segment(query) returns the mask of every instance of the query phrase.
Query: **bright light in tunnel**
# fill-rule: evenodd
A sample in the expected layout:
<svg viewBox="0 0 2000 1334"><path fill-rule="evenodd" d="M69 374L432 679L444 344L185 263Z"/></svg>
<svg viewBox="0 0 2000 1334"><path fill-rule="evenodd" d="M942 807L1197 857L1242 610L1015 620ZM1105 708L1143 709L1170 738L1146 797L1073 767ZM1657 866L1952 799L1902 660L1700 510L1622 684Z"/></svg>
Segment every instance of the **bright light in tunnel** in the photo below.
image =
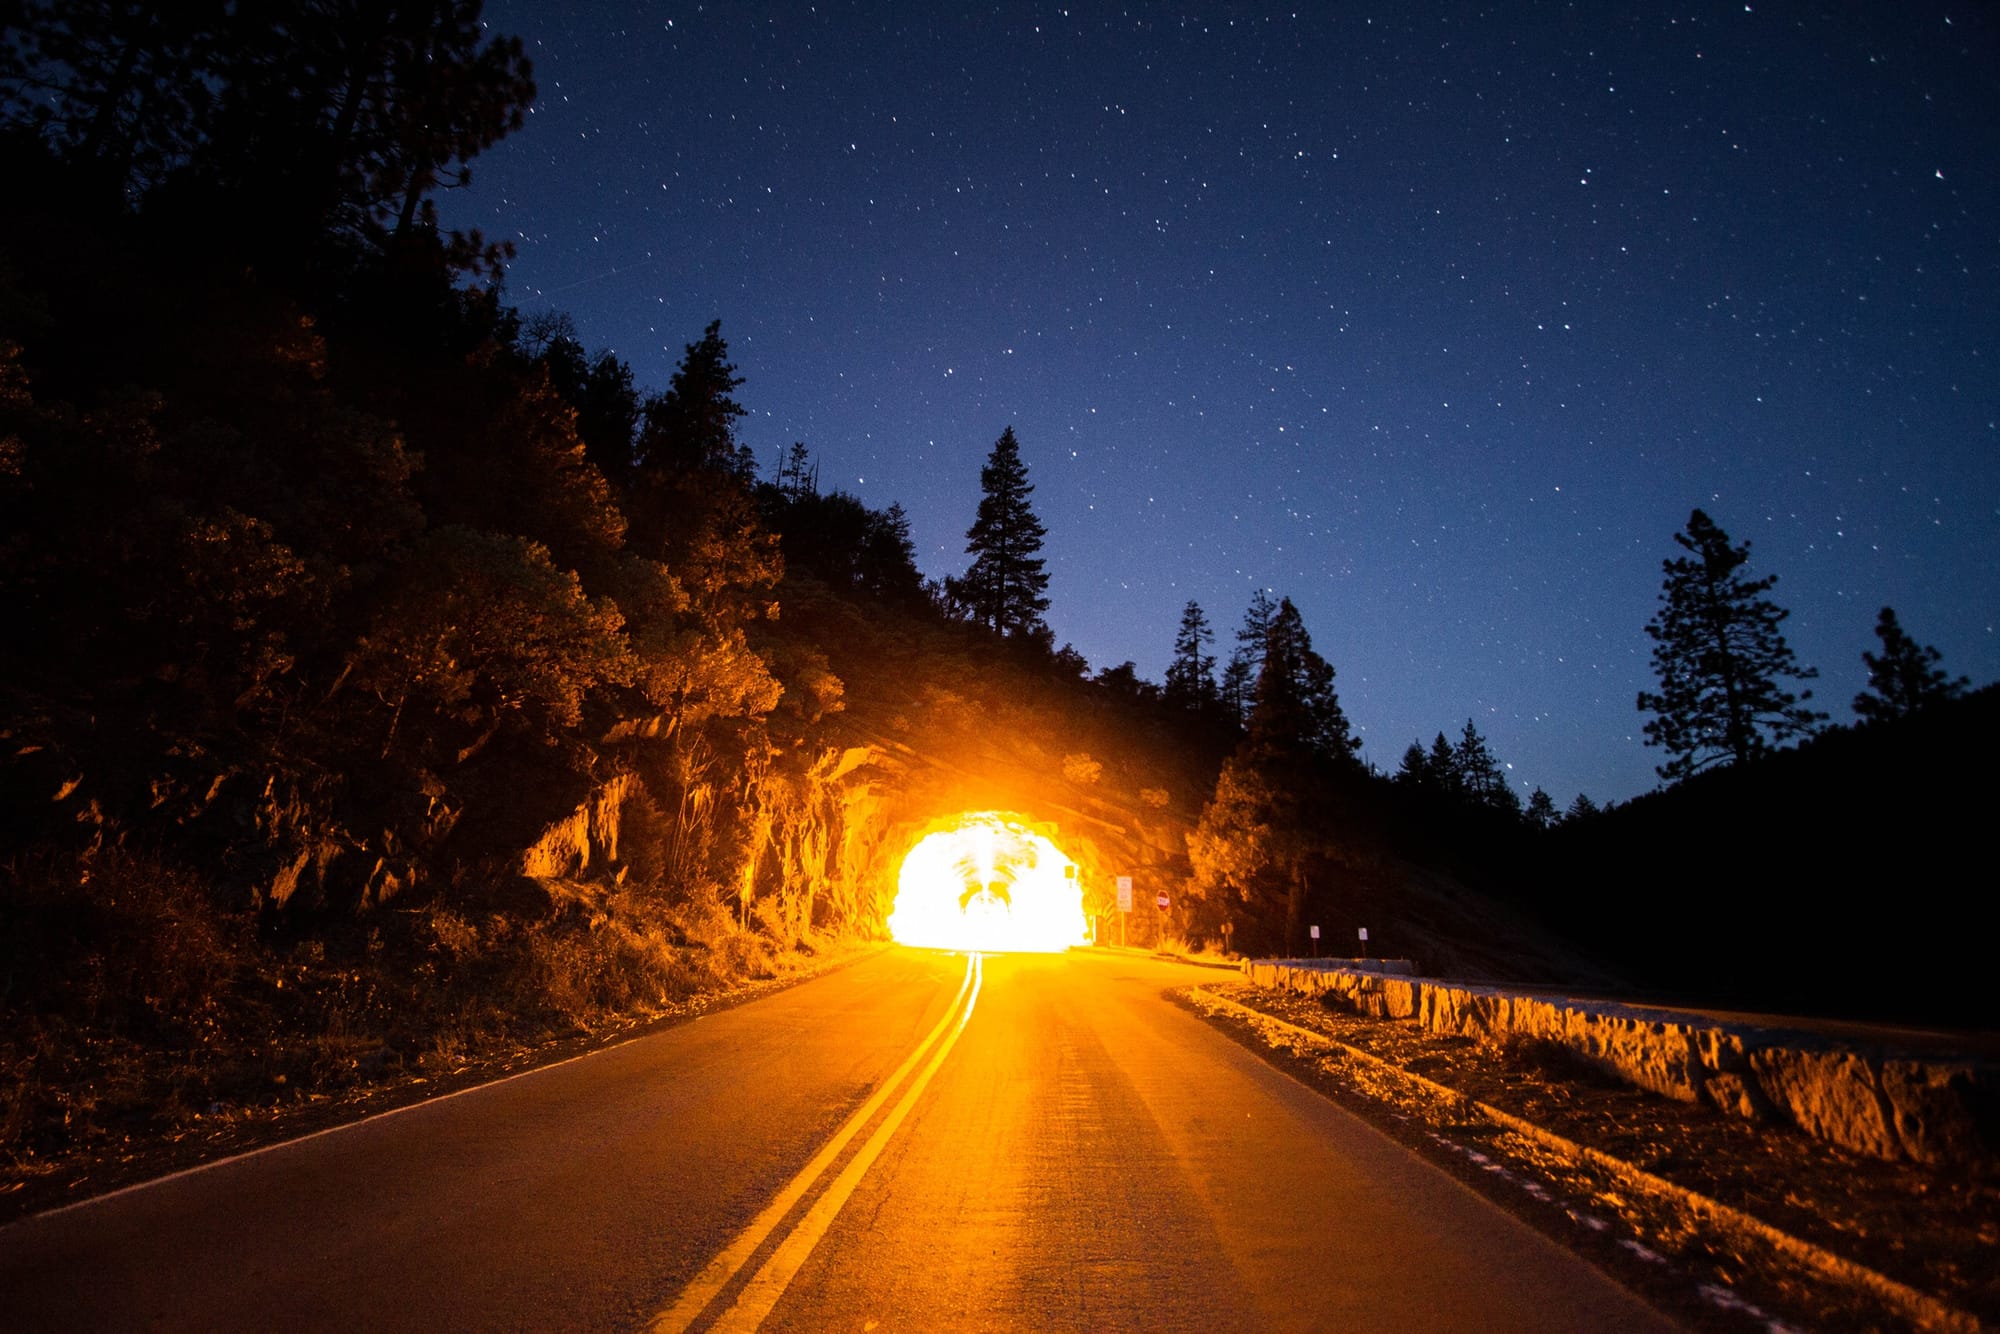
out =
<svg viewBox="0 0 2000 1334"><path fill-rule="evenodd" d="M964 815L952 828L936 830L919 840L905 857L899 875L897 897L887 925L898 943L928 948L988 952L1058 952L1086 942L1088 927L1082 904L1082 889L1073 863L1049 839L1003 814L987 812Z"/></svg>

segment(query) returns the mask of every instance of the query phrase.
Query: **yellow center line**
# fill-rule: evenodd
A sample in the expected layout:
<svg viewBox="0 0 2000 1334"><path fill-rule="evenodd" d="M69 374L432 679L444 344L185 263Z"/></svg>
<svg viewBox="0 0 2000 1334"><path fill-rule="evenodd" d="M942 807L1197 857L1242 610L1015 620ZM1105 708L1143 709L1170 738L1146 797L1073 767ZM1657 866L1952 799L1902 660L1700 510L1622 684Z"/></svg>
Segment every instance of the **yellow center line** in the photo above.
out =
<svg viewBox="0 0 2000 1334"><path fill-rule="evenodd" d="M894 1108L755 1275L711 1328L718 1334L746 1334L759 1328L869 1169L891 1139L949 1053L973 1012L983 980L983 955L970 956L976 972L958 1023Z"/></svg>
<svg viewBox="0 0 2000 1334"><path fill-rule="evenodd" d="M679 1334L689 1328L766 1242L779 1224L949 1029L951 1038L914 1086L920 1093L969 1017L983 971L980 955L969 955L959 992L934 1029L753 1221L689 1283L672 1306L656 1315L645 1327L649 1334ZM887 1124L899 1124L914 1097L907 1097ZM879 1130L869 1143L879 1155L878 1140L886 1140ZM756 1276L762 1278L771 1265L767 1263ZM874 1160L866 1147L862 1155ZM955 1017L959 1028L951 1028Z"/></svg>

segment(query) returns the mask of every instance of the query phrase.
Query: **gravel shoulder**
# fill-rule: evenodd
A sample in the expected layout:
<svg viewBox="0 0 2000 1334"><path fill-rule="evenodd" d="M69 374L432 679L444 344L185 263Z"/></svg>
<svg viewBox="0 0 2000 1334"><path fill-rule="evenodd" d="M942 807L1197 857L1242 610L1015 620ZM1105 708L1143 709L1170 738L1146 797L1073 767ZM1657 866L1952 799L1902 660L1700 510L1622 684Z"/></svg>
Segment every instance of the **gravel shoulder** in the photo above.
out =
<svg viewBox="0 0 2000 1334"><path fill-rule="evenodd" d="M1856 1157L1784 1128L1762 1127L1626 1086L1580 1064L1552 1044L1493 1045L1426 1034L1413 1024L1357 1016L1302 997L1223 979L1176 993L1181 1002L1562 1241L1583 1251L1637 1290L1697 1328L1970 1329L2000 1324L2000 1181ZM1625 1171L1563 1149L1562 1140L1638 1170ZM1547 1135L1507 1126L1510 1116Z"/></svg>

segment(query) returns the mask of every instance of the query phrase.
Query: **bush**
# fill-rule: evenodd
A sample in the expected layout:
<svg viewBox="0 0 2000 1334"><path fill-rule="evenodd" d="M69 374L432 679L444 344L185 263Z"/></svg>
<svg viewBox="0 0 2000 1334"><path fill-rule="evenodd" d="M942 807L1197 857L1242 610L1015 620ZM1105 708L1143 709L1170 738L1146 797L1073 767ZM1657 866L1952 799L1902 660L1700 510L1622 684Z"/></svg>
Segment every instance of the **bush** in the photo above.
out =
<svg viewBox="0 0 2000 1334"><path fill-rule="evenodd" d="M244 959L248 920L225 912L200 880L158 857L109 846L77 854L44 850L19 856L9 865L0 894L0 1009L22 1009L118 1031L134 1027L162 1033L199 1027L207 1013L220 1006Z"/></svg>

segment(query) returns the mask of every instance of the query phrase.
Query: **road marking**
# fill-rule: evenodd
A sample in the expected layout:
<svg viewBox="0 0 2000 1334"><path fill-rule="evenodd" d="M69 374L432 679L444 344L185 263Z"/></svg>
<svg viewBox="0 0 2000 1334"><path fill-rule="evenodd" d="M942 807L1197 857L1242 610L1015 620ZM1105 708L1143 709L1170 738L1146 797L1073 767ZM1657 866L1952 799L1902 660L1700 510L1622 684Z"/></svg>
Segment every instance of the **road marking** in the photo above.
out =
<svg viewBox="0 0 2000 1334"><path fill-rule="evenodd" d="M902 1098L832 1184L756 1272L738 1299L714 1322L713 1330L753 1330L761 1323L941 1065L972 1014L983 979L983 956L970 954L958 994L935 1028L755 1219L688 1284L674 1304L647 1323L648 1334L677 1334L688 1329L741 1271L825 1171L927 1055L932 1056Z"/></svg>
<svg viewBox="0 0 2000 1334"><path fill-rule="evenodd" d="M122 1196L150 1190L178 1180L292 1148L320 1138L342 1134L382 1120L426 1111L463 1096L484 1092L512 1082L537 1076L658 1037L661 1029L620 1040L571 1056L443 1093L436 1094L348 1121L205 1161L94 1195L24 1215L0 1225L2 1231L107 1203ZM815 972L791 975L786 981L787 987L812 980L867 956L859 954ZM688 1015L686 1022L696 1022L706 1017L706 1011Z"/></svg>

